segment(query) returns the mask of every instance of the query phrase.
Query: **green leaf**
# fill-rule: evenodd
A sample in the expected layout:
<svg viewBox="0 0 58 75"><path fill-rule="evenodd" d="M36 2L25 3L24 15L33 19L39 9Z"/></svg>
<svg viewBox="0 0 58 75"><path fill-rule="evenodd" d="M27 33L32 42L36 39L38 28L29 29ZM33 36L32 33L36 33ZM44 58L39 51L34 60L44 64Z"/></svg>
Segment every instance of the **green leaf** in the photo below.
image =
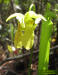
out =
<svg viewBox="0 0 58 75"><path fill-rule="evenodd" d="M50 10L51 6L50 2L49 4L48 2L47 5L45 12L45 17L46 19L50 19L53 20L51 19L56 18L56 16L55 12Z"/></svg>
<svg viewBox="0 0 58 75"><path fill-rule="evenodd" d="M5 5L6 4L9 4L10 2L10 0L4 0Z"/></svg>
<svg viewBox="0 0 58 75"><path fill-rule="evenodd" d="M50 46L50 42L51 38L52 28L53 24L51 20L46 20L48 21L44 21L42 22L41 33L40 42L40 46L39 50L40 48L39 59L38 71L42 72L43 71L49 70L48 69L49 58ZM38 74L41 75L43 74L40 73ZM48 74L44 74L43 75L47 75Z"/></svg>
<svg viewBox="0 0 58 75"><path fill-rule="evenodd" d="M14 27L12 23L10 26L10 31L11 39L13 42L14 38Z"/></svg>
<svg viewBox="0 0 58 75"><path fill-rule="evenodd" d="M48 11L51 7L51 4L48 2L46 6L46 8Z"/></svg>
<svg viewBox="0 0 58 75"><path fill-rule="evenodd" d="M3 0L0 0L0 4L2 1Z"/></svg>

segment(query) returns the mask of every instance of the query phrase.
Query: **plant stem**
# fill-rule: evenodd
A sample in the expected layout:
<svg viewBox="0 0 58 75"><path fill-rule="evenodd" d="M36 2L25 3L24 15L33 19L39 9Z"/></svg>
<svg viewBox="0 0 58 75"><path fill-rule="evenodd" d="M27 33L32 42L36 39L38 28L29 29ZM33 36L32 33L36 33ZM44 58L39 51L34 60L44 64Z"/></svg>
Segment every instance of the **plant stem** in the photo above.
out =
<svg viewBox="0 0 58 75"><path fill-rule="evenodd" d="M28 75L31 75L31 67L32 61L33 51L33 47L30 51L31 54L30 55L29 67L28 70Z"/></svg>

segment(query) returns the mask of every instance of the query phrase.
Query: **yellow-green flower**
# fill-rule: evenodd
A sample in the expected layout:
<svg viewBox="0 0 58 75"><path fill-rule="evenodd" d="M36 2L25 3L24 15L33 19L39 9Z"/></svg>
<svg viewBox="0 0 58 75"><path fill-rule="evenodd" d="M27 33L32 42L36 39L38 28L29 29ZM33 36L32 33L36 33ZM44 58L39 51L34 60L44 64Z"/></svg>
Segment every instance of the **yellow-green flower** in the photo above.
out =
<svg viewBox="0 0 58 75"><path fill-rule="evenodd" d="M28 51L31 47L32 48L34 41L34 31L37 25L41 20L42 19L46 21L46 20L42 15L38 14L37 14L33 11L29 11L24 14L26 15L20 14L22 13L18 13L12 14L12 15L8 17L6 21L7 21L13 18L13 17L17 17L16 18L18 21L19 22L17 30L15 34L14 42L14 46L17 48L22 48L23 47L27 49Z"/></svg>

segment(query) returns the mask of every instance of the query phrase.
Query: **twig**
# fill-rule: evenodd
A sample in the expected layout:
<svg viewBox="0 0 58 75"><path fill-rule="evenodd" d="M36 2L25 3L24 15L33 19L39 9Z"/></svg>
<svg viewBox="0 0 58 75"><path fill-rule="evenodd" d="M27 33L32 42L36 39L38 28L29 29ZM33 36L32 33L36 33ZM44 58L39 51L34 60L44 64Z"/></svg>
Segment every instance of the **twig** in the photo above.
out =
<svg viewBox="0 0 58 75"><path fill-rule="evenodd" d="M7 58L1 62L0 61L0 66L3 64L8 61L19 59L23 58L30 55L32 53L29 52L22 55L20 55L13 57ZM54 46L56 47L50 48L51 51L57 49L58 47L58 45ZM39 50L35 50L34 52L33 50L33 54L35 54L39 52Z"/></svg>
<svg viewBox="0 0 58 75"><path fill-rule="evenodd" d="M52 50L58 49L58 45L57 45L54 47L49 49Z"/></svg>

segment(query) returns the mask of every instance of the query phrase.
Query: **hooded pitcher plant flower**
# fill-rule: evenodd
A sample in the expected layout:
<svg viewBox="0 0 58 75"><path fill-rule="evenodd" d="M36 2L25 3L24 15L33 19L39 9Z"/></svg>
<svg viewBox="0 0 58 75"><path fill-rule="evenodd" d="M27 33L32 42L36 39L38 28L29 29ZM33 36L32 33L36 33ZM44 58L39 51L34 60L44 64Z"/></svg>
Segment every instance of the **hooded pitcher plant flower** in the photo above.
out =
<svg viewBox="0 0 58 75"><path fill-rule="evenodd" d="M34 31L37 26L37 25L41 20L42 19L46 21L46 20L41 14L37 14L33 11L29 11L24 14L26 15L24 15L20 13L15 13L9 16L6 20L6 22L11 19L15 17L16 17L16 18L18 21L18 26L17 30L15 34L14 42L14 46L17 48L22 48L23 47L28 50L31 48L32 48L34 41Z"/></svg>

